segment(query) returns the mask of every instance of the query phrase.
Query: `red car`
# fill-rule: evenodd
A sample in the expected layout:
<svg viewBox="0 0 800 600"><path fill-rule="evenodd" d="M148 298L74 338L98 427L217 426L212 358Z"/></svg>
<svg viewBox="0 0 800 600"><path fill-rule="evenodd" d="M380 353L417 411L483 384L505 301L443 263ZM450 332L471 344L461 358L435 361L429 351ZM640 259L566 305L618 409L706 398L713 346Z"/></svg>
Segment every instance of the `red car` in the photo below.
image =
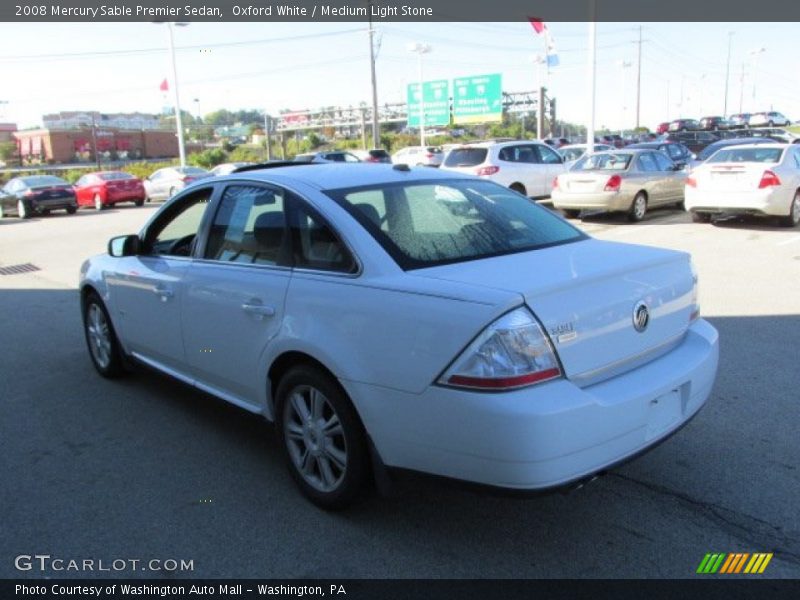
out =
<svg viewBox="0 0 800 600"><path fill-rule="evenodd" d="M137 206L143 206L145 199L145 189L141 180L127 173L116 171L105 171L86 174L77 181L74 186L78 206L93 206L97 210L101 210L106 207L121 202L132 202Z"/></svg>

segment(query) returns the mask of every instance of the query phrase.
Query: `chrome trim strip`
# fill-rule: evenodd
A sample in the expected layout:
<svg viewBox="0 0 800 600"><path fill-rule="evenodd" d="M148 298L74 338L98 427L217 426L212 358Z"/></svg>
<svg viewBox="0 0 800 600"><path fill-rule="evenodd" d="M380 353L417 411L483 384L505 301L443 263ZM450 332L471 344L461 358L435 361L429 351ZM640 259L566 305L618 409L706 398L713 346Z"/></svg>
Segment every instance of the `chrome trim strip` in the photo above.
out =
<svg viewBox="0 0 800 600"><path fill-rule="evenodd" d="M656 346L647 349L635 355L621 359L607 365L575 375L568 376L568 379L580 387L587 387L608 379L663 356L682 342L688 332L685 331Z"/></svg>

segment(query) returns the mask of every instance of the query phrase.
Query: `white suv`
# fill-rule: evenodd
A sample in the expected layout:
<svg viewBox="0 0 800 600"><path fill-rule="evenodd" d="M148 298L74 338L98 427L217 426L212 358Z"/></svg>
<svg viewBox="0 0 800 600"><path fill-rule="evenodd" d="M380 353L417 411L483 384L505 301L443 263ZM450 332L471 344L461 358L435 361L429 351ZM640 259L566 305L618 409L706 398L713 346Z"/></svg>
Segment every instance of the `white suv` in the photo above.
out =
<svg viewBox="0 0 800 600"><path fill-rule="evenodd" d="M493 181L533 198L549 198L553 179L566 170L563 157L543 142L522 140L505 142L481 142L453 148L446 156L441 168L445 170L449 170L476 175Z"/></svg>

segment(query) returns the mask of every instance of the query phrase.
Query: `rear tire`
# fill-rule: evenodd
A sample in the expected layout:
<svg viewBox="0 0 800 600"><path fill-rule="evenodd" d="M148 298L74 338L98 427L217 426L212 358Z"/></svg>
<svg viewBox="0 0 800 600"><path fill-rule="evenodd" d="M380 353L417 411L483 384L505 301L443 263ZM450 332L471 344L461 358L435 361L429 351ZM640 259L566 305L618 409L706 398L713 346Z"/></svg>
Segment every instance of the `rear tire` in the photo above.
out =
<svg viewBox="0 0 800 600"><path fill-rule="evenodd" d="M66 212L71 215L76 213L77 211L77 207L75 206L70 206L66 207Z"/></svg>
<svg viewBox="0 0 800 600"><path fill-rule="evenodd" d="M519 183L514 183L509 186L510 189L515 191L527 197L526 191L525 186Z"/></svg>
<svg viewBox="0 0 800 600"><path fill-rule="evenodd" d="M102 199L99 194L95 194L93 199L94 207L96 211L100 211L104 209L105 207L103 203Z"/></svg>
<svg viewBox="0 0 800 600"><path fill-rule="evenodd" d="M145 200L143 199L138 199L140 200L136 200L134 203L136 207L142 207L145 202Z"/></svg>
<svg viewBox="0 0 800 600"><path fill-rule="evenodd" d="M575 219L579 218L581 211L577 209L562 209L562 212L567 219Z"/></svg>
<svg viewBox="0 0 800 600"><path fill-rule="evenodd" d="M711 222L711 215L708 213L701 213L693 211L691 213L692 222L697 223L707 223Z"/></svg>
<svg viewBox="0 0 800 600"><path fill-rule="evenodd" d="M19 218L24 219L29 219L31 216L31 212L27 205L24 201L20 199L17 204L17 209Z"/></svg>
<svg viewBox="0 0 800 600"><path fill-rule="evenodd" d="M3 219L5 216L4 209L2 205L2 203L0 203L0 219Z"/></svg>
<svg viewBox="0 0 800 600"><path fill-rule="evenodd" d="M800 224L800 189L795 194L792 203L790 207L788 216L781 218L781 226L792 228Z"/></svg>
<svg viewBox="0 0 800 600"><path fill-rule="evenodd" d="M306 364L291 368L280 380L276 394L276 422L281 444L291 475L305 496L316 505L327 510L341 509L350 505L364 489L369 476L369 455L364 428L347 395L333 378L318 368Z"/></svg>
<svg viewBox="0 0 800 600"><path fill-rule="evenodd" d="M125 372L121 347L106 308L98 295L92 291L86 299L83 309L84 332L91 360L100 375L107 378L116 378L122 376Z"/></svg>
<svg viewBox="0 0 800 600"><path fill-rule="evenodd" d="M642 191L636 194L633 200L630 208L628 212L628 219L632 222L639 222L643 220L647 212L647 196Z"/></svg>

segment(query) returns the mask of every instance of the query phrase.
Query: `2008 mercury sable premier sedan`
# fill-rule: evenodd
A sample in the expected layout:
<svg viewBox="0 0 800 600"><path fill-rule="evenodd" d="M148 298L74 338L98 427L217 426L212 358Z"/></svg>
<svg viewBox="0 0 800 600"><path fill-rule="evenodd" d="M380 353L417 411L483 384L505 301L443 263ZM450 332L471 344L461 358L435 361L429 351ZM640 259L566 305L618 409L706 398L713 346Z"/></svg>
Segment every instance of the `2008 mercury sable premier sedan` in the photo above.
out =
<svg viewBox="0 0 800 600"><path fill-rule="evenodd" d="M139 234L111 239L108 253L85 261L80 276L82 310L90 356L101 376L119 376L130 360L143 363L275 422L293 479L309 499L328 509L350 504L376 469L401 468L502 488L537 491L585 479L656 444L690 420L706 402L715 379L718 360L718 332L699 316L696 275L687 253L594 240L553 213L508 188L469 176L405 165L328 165L246 167L244 171L194 183L161 207Z"/></svg>

